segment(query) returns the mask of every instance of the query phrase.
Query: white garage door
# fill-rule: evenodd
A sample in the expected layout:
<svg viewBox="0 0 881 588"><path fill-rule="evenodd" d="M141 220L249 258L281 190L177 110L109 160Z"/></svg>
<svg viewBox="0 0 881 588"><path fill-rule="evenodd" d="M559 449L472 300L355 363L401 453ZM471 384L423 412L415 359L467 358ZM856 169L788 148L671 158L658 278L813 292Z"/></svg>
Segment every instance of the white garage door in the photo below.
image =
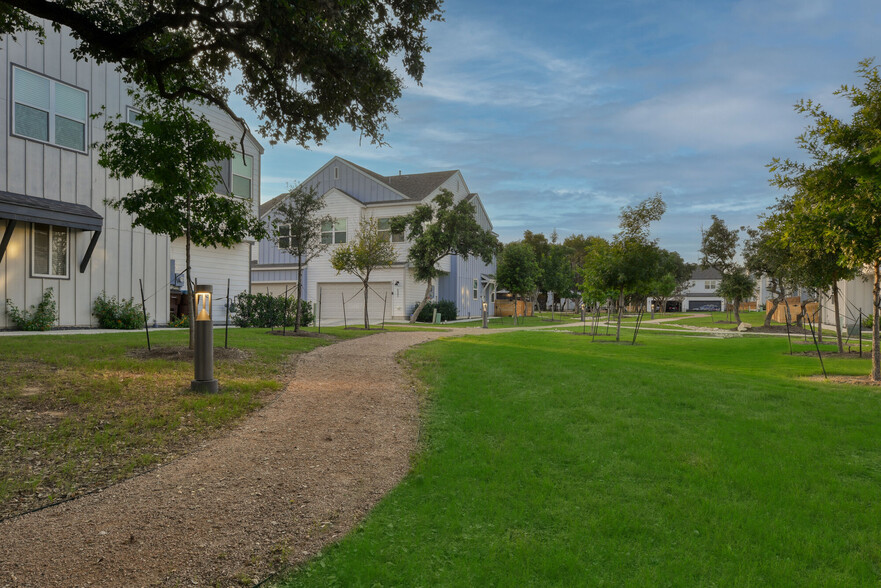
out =
<svg viewBox="0 0 881 588"><path fill-rule="evenodd" d="M345 320L350 325L363 323L364 295L361 283L318 283L321 303L321 321L342 321L344 317L343 305L345 304ZM380 323L383 319L383 312L385 303L385 318L389 319L391 315L391 284L387 282L371 283L368 298L368 318L371 324Z"/></svg>

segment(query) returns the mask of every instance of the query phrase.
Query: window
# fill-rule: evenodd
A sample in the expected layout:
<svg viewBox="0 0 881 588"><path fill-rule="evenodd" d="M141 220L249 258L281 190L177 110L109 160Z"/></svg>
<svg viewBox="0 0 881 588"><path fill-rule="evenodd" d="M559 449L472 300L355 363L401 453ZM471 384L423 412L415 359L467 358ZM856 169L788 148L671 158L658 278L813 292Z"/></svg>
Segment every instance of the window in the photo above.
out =
<svg viewBox="0 0 881 588"><path fill-rule="evenodd" d="M23 137L49 143L82 152L86 152L86 125L88 109L88 96L86 92L65 84L17 67L13 67L13 134Z"/></svg>
<svg viewBox="0 0 881 588"><path fill-rule="evenodd" d="M477 279L473 279L473 287L472 285L473 293L473 300L478 300L479 286L478 281Z"/></svg>
<svg viewBox="0 0 881 588"><path fill-rule="evenodd" d="M335 244L346 243L346 233L347 223L346 219L335 219L331 222L322 222L322 228L321 241L325 244Z"/></svg>
<svg viewBox="0 0 881 588"><path fill-rule="evenodd" d="M142 128L143 124L139 117L141 113L140 111L131 107L127 107L127 111L126 122Z"/></svg>
<svg viewBox="0 0 881 588"><path fill-rule="evenodd" d="M391 218L378 218L378 231L381 236L384 236L389 239L394 243L399 243L404 242L404 235L405 234L391 231Z"/></svg>
<svg viewBox="0 0 881 588"><path fill-rule="evenodd" d="M710 281L705 281L705 285L704 286L705 290L715 290L717 286L717 282L714 280L708 280Z"/></svg>
<svg viewBox="0 0 881 588"><path fill-rule="evenodd" d="M334 169L334 180L338 180L339 178L339 168L335 166Z"/></svg>
<svg viewBox="0 0 881 588"><path fill-rule="evenodd" d="M278 246L282 249L287 250L290 246L290 227L287 225L279 225L278 228L277 239L278 237Z"/></svg>
<svg viewBox="0 0 881 588"><path fill-rule="evenodd" d="M31 272L34 277L68 278L68 228L35 223L33 223L32 227L32 265Z"/></svg>
<svg viewBox="0 0 881 588"><path fill-rule="evenodd" d="M249 155L245 155L243 159L240 153L233 157L232 164L232 191L233 195L243 198L251 198L251 187L253 176L253 157Z"/></svg>

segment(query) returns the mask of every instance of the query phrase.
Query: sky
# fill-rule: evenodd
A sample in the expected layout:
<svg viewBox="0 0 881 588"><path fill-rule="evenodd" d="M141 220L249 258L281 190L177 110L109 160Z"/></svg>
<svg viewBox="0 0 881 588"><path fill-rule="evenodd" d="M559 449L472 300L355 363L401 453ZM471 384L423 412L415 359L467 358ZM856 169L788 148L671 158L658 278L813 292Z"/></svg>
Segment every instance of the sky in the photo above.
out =
<svg viewBox="0 0 881 588"><path fill-rule="evenodd" d="M651 229L663 248L678 251L688 261L698 261L701 231L716 213L730 226L753 225L781 193L769 185L767 165L774 156L804 159L794 141L809 122L792 107L800 98L817 100L838 116L849 117L848 104L833 92L843 84L860 83L855 71L860 60L880 55L881 5L877 0L714 0L668 1L445 0L443 22L429 24L425 76L420 86L411 80L397 104L400 116L389 118L384 147L374 147L349 128L337 129L323 145L264 145L261 184L263 202L305 179L336 154L384 175L459 169L471 191L478 193L502 242L521 239L524 231L611 236L617 231L619 210L660 192L668 207L664 218ZM245 115L255 129L256 114Z"/></svg>

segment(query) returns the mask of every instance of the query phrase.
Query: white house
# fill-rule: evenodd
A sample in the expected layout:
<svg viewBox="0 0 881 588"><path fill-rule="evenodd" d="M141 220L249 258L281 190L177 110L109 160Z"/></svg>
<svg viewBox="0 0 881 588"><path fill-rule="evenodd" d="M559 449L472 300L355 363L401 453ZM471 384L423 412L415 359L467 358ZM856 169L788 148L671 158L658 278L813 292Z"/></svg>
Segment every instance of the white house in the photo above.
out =
<svg viewBox="0 0 881 588"><path fill-rule="evenodd" d="M705 270L699 269L692 274L690 287L683 296L682 311L724 311L726 308L725 299L716 293L723 275L717 270L710 268Z"/></svg>
<svg viewBox="0 0 881 588"><path fill-rule="evenodd" d="M58 307L58 327L94 326L98 323L91 313L93 301L101 292L120 298L140 297L139 280L143 281L151 322L167 323L175 274L184 268L184 240L173 241L133 226L131 217L104 204L104 199L113 199L141 185L138 181L116 181L99 165L93 143L104 140L104 122L118 114L136 123L128 90L113 65L74 60L70 54L76 43L64 29L58 33L46 22L43 43L32 32L0 37L0 106L5 114L0 119L0 136L5 156L0 159L0 304L0 328L10 328L5 300L22 309L38 302L46 289L52 287ZM218 299L224 297L229 278L233 295L249 289L250 243L242 243L231 249L193 248L194 277L202 284L213 284ZM237 197L250 199L258 213L261 145L249 134L245 140L245 163L240 156L224 164L225 182ZM219 109L201 108L221 138L241 136L241 129ZM223 319L226 305L222 300L214 308L215 319Z"/></svg>
<svg viewBox="0 0 881 588"><path fill-rule="evenodd" d="M332 245L328 251L309 262L303 273L303 290L305 299L320 307L321 320L336 321L345 317L356 322L363 314L362 284L355 276L336 272L329 263L333 245L345 243L354 238L362 218L376 217L381 227L388 227L389 218L410 213L418 204L429 202L444 189L451 191L456 201L466 199L475 205L478 224L491 231L492 225L478 195L470 190L459 170L385 176L335 156L306 180L301 186L314 188L325 197L325 212L334 218L323 237ZM390 268L378 271L371 275L368 313L372 321L406 318L423 298L427 284L416 282L407 260L409 245L402 235L388 233L398 253L398 261ZM459 317L480 316L482 300L486 298L492 315L495 289L495 260L489 265L470 255L467 260L457 256L447 256L439 265L447 274L433 283L433 299L455 300ZM258 244L258 262L252 266L252 291L279 294L296 285L297 260L279 247L276 239L266 239ZM280 195L261 206L261 218L270 225L276 207L285 195Z"/></svg>

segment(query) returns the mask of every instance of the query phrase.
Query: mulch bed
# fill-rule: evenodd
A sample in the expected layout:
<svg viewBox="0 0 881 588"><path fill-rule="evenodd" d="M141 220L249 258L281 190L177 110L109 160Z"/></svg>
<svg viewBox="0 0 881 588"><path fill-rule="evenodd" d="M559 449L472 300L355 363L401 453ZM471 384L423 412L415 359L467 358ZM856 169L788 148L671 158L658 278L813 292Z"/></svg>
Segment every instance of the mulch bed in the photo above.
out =
<svg viewBox="0 0 881 588"><path fill-rule="evenodd" d="M808 379L818 381L827 381L835 383L870 386L881 386L881 382L871 380L870 375L862 376L856 376L830 375L827 379L820 375L809 376Z"/></svg>

